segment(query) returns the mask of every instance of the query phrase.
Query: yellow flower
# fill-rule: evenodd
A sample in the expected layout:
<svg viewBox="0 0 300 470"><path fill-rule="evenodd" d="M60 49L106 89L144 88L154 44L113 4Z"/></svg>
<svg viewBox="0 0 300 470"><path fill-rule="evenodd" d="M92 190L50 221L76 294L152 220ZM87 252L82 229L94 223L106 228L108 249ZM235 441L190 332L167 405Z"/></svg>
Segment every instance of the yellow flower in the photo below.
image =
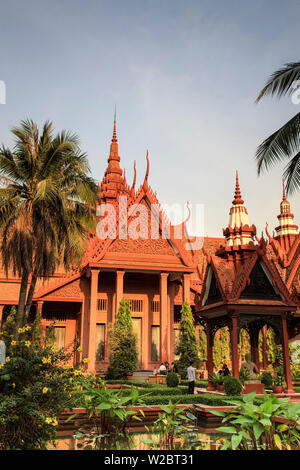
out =
<svg viewBox="0 0 300 470"><path fill-rule="evenodd" d="M15 388L15 383L12 383L12 387Z"/></svg>
<svg viewBox="0 0 300 470"><path fill-rule="evenodd" d="M44 387L42 391L43 394L46 394L48 392L48 388L46 387Z"/></svg>
<svg viewBox="0 0 300 470"><path fill-rule="evenodd" d="M42 360L43 365L44 364L51 363L51 362L50 358L47 358L43 357Z"/></svg>
<svg viewBox="0 0 300 470"><path fill-rule="evenodd" d="M31 329L31 327L30 326L26 326L25 329L25 331L30 331Z"/></svg>
<svg viewBox="0 0 300 470"><path fill-rule="evenodd" d="M45 419L46 424L51 424L52 422L52 418L48 417Z"/></svg>
<svg viewBox="0 0 300 470"><path fill-rule="evenodd" d="M31 345L31 341L25 341L25 346L28 347Z"/></svg>
<svg viewBox="0 0 300 470"><path fill-rule="evenodd" d="M4 367L4 364L1 363L0 365L0 369Z"/></svg>
<svg viewBox="0 0 300 470"><path fill-rule="evenodd" d="M14 340L11 342L11 346L16 346L17 345L17 341Z"/></svg>
<svg viewBox="0 0 300 470"><path fill-rule="evenodd" d="M74 375L77 376L81 374L81 371L77 369L78 370L74 370Z"/></svg>
<svg viewBox="0 0 300 470"><path fill-rule="evenodd" d="M6 358L6 362L10 362L10 357L8 355Z"/></svg>
<svg viewBox="0 0 300 470"><path fill-rule="evenodd" d="M77 349L78 352L82 352L82 348L80 345Z"/></svg>
<svg viewBox="0 0 300 470"><path fill-rule="evenodd" d="M69 382L73 383L71 382L73 382L73 378L71 378L73 377L69 378Z"/></svg>
<svg viewBox="0 0 300 470"><path fill-rule="evenodd" d="M57 420L55 417L52 421L52 425L55 426L59 425L58 424Z"/></svg>
<svg viewBox="0 0 300 470"><path fill-rule="evenodd" d="M90 359L88 358L84 358L82 362L85 363L89 363L90 361Z"/></svg>

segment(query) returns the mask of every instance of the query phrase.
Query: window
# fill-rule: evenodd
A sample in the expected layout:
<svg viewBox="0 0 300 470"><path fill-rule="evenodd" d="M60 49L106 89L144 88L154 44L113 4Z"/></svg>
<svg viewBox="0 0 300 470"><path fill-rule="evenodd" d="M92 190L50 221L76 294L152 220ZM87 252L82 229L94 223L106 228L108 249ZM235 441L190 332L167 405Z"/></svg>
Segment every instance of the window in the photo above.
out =
<svg viewBox="0 0 300 470"><path fill-rule="evenodd" d="M54 326L53 330L54 332L54 346L58 349L64 348L65 346L65 339L66 327ZM47 328L48 330L48 327Z"/></svg>
<svg viewBox="0 0 300 470"><path fill-rule="evenodd" d="M131 308L132 312L143 312L143 300L130 300Z"/></svg>
<svg viewBox="0 0 300 470"><path fill-rule="evenodd" d="M96 324L96 361L100 361L105 359L105 324Z"/></svg>
<svg viewBox="0 0 300 470"><path fill-rule="evenodd" d="M107 299L98 299L97 302L97 310L102 311L107 311Z"/></svg>
<svg viewBox="0 0 300 470"><path fill-rule="evenodd" d="M151 329L151 360L154 361L159 361L160 359L160 326L152 326Z"/></svg>
<svg viewBox="0 0 300 470"><path fill-rule="evenodd" d="M57 321L66 322L67 318L67 317L66 313L56 312L47 312L45 316L46 320L51 321Z"/></svg>
<svg viewBox="0 0 300 470"><path fill-rule="evenodd" d="M160 302L159 300L157 301L152 301L151 304L151 311L154 312L158 312L159 314L160 310Z"/></svg>

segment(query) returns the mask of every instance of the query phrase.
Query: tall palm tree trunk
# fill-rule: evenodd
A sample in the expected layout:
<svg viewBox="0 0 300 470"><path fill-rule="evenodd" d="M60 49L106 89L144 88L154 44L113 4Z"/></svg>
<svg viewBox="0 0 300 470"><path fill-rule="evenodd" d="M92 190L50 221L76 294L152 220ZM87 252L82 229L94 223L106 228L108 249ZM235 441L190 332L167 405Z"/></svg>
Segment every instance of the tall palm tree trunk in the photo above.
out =
<svg viewBox="0 0 300 470"><path fill-rule="evenodd" d="M24 316L25 306L27 291L28 286L29 272L25 269L22 276L20 290L19 295L19 299L16 318L16 328L15 337L18 337L18 329L23 326Z"/></svg>
<svg viewBox="0 0 300 470"><path fill-rule="evenodd" d="M27 321L29 316L32 304L33 297L35 289L38 276L38 269L36 265L35 267L32 276L29 290L27 296L26 304L25 308L24 317L24 323Z"/></svg>

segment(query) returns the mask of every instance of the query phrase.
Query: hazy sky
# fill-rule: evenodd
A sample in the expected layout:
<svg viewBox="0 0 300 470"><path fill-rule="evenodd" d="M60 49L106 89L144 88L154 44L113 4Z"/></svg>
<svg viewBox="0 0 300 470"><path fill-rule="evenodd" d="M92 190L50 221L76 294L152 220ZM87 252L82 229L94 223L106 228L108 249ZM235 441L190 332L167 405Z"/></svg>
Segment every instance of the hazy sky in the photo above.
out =
<svg viewBox="0 0 300 470"><path fill-rule="evenodd" d="M254 158L256 147L264 139L300 110L288 97L280 100L268 98L257 105L253 102L270 74L285 63L299 60L299 33L300 1L184 0L46 0L1 0L0 31L1 56L0 79L5 81L7 89L6 104L0 106L0 141L11 146L10 128L28 116L41 125L49 118L53 121L57 130L69 129L79 134L83 151L87 151L93 176L101 181L106 166L112 132L114 107L117 103L117 127L121 165L126 171L127 180L132 181L133 160L137 161L138 182L142 184L146 166L145 153L149 148L150 164L149 182L161 201L169 204L178 203L205 204L205 235L220 236L227 222L234 191L235 171L239 170L241 191L252 223L256 224L259 235L267 220L271 231L276 225L282 193L281 180L283 165L258 178ZM296 221L300 226L299 195L289 198Z"/></svg>

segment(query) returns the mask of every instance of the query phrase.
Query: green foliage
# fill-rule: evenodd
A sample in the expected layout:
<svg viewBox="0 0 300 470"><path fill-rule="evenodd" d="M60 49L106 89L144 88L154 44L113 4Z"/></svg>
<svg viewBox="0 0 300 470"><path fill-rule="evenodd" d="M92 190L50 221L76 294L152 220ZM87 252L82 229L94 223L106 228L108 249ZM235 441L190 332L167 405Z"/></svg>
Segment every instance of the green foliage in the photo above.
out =
<svg viewBox="0 0 300 470"><path fill-rule="evenodd" d="M166 377L167 386L170 387L177 387L179 383L179 379L177 374L173 372L169 372Z"/></svg>
<svg viewBox="0 0 300 470"><path fill-rule="evenodd" d="M68 366L73 357L73 350L67 353L63 350L59 350L47 344L43 346L33 341L31 327L26 325L18 331L19 341L9 339L10 323L4 330L4 336L7 341L7 352L6 363L0 367L0 450L11 450L46 449L49 441L54 442L56 434L57 416L63 411L74 406L78 398L77 393L76 378L82 371Z"/></svg>
<svg viewBox="0 0 300 470"><path fill-rule="evenodd" d="M130 301L123 299L121 299L119 310L116 316L116 320L110 331L110 356L109 360L110 362L107 373L107 379L113 379L126 378L128 374L133 372L138 366L138 362L137 341L135 333L134 335L130 305Z"/></svg>
<svg viewBox="0 0 300 470"><path fill-rule="evenodd" d="M242 384L244 384L249 378L251 374L249 370L245 368L241 368L239 372L239 378Z"/></svg>
<svg viewBox="0 0 300 470"><path fill-rule="evenodd" d="M237 378L229 376L226 376L224 380L224 388L226 395L240 395L242 388L242 383Z"/></svg>
<svg viewBox="0 0 300 470"><path fill-rule="evenodd" d="M263 372L260 377L261 382L264 384L266 389L271 389L272 387L273 380L272 375L268 372Z"/></svg>
<svg viewBox="0 0 300 470"><path fill-rule="evenodd" d="M222 374L216 373L214 373L209 377L211 382L216 385L220 385L224 384L225 376Z"/></svg>
<svg viewBox="0 0 300 470"><path fill-rule="evenodd" d="M242 360L243 362L245 359L246 354L249 354L251 350L250 343L250 338L248 333L243 327L240 331L240 337L239 348Z"/></svg>
<svg viewBox="0 0 300 470"><path fill-rule="evenodd" d="M223 425L216 430L229 437L218 439L223 445L222 450L230 449L235 450L291 450L292 446L299 448L300 440L300 428L299 424L300 414L300 403L295 403L289 402L289 398L281 399L276 398L273 394L268 396L265 392L263 397L256 397L256 392L243 396L242 401L231 400L227 403L236 406L229 411L224 412L211 410L212 413L223 418L222 423ZM283 424L277 423L275 418L280 416L289 420Z"/></svg>
<svg viewBox="0 0 300 470"><path fill-rule="evenodd" d="M202 362L207 360L207 343L206 334L204 329L200 324L199 329L199 353L200 359Z"/></svg>
<svg viewBox="0 0 300 470"><path fill-rule="evenodd" d="M187 377L187 369L192 361L197 368L199 364L199 357L196 337L196 333L192 311L188 302L184 302L181 311L180 327L179 338L178 342L175 346L175 354L179 356L177 363L179 373L183 379Z"/></svg>
<svg viewBox="0 0 300 470"><path fill-rule="evenodd" d="M214 338L213 353L213 361L216 367L220 369L224 363L227 363L229 358L231 354L230 349L230 338L229 331L227 327L223 327L217 331Z"/></svg>
<svg viewBox="0 0 300 470"><path fill-rule="evenodd" d="M89 417L88 427L84 427L79 429L76 434L76 438L81 441L77 446L86 450L118 449L118 440L122 439L122 445L126 444L129 449L128 421L133 419L141 422L144 415L143 410L135 411L129 408L128 405L135 406L143 406L143 396L140 395L137 388L131 387L130 393L124 394L123 390L117 390L107 388L102 380L97 378L92 374L87 377L80 377L79 382L82 388L82 405L86 410ZM75 415L70 416L69 420L77 416Z"/></svg>
<svg viewBox="0 0 300 470"><path fill-rule="evenodd" d="M177 408L177 403L172 403L170 399L168 406L160 405L164 413L160 413L158 418L151 427L145 426L145 429L150 433L156 435L156 440L140 438L145 444L150 444L150 449L161 450L170 450L192 448L195 443L195 439L193 439L191 443L191 438L197 429L195 428L196 417L184 408Z"/></svg>

